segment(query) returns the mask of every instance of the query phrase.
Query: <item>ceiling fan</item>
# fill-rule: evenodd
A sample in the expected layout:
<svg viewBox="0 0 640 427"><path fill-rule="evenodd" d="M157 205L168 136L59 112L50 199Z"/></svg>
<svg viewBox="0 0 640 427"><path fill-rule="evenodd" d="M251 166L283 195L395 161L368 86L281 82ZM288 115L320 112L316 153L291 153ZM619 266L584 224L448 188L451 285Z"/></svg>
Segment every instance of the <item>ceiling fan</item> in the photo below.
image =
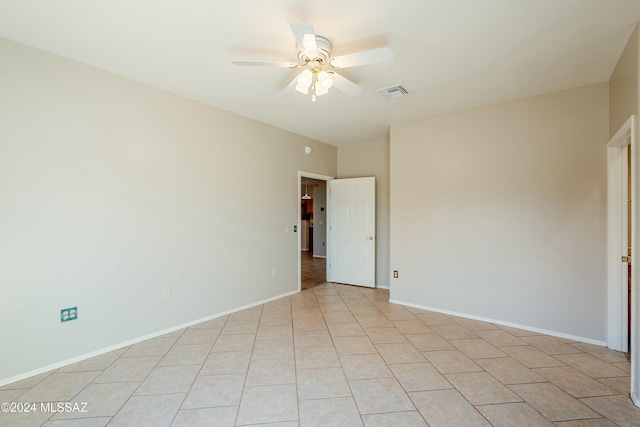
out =
<svg viewBox="0 0 640 427"><path fill-rule="evenodd" d="M304 70L281 92L280 96L288 97L294 90L307 95L311 91L311 100L315 101L316 97L328 93L329 88L333 86L345 93L352 96L361 92L362 88L346 78L336 73L338 69L391 61L394 55L392 50L387 47L364 51L333 57L331 55L332 43L325 37L316 35L313 26L308 23L290 23L291 28L296 40L298 62L267 61L251 60L235 60L232 64L243 66L267 66L291 68L300 68Z"/></svg>

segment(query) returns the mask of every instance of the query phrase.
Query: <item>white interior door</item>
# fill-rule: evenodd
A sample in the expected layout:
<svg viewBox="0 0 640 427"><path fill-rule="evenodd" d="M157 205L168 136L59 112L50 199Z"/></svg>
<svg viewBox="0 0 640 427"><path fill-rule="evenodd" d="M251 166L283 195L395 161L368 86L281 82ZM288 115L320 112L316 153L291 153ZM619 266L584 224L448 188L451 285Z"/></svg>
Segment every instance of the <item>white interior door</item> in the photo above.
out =
<svg viewBox="0 0 640 427"><path fill-rule="evenodd" d="M375 177L366 177L364 178L335 179L328 182L329 186L328 204L330 212L328 238L329 244L328 263L328 280L333 282L371 287L375 287L375 249L376 245L375 228Z"/></svg>

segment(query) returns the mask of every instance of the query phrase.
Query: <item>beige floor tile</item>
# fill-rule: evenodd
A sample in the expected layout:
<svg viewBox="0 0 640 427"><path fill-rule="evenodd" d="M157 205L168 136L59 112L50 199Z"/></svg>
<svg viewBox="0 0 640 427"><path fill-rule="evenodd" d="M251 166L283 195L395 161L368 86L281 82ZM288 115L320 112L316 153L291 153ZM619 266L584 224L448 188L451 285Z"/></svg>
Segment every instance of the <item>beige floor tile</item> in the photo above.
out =
<svg viewBox="0 0 640 427"><path fill-rule="evenodd" d="M70 372L95 371L101 371L106 369L123 354L129 349L127 348L122 348L97 356L84 360L61 368L55 371L59 373Z"/></svg>
<svg viewBox="0 0 640 427"><path fill-rule="evenodd" d="M456 348L446 340L439 335L435 333L431 333L429 334L408 334L404 336L420 351L452 350Z"/></svg>
<svg viewBox="0 0 640 427"><path fill-rule="evenodd" d="M111 421L108 426L118 427L121 426L125 427L136 426L170 426L184 398L185 394L167 394L163 395L139 396L131 397Z"/></svg>
<svg viewBox="0 0 640 427"><path fill-rule="evenodd" d="M341 322L339 323L328 323L327 325L330 333L332 337L349 336L362 336L366 335L360 324L356 323L351 323Z"/></svg>
<svg viewBox="0 0 640 427"><path fill-rule="evenodd" d="M252 353L248 351L242 352L231 352L209 353L207 358L201 368L199 375L207 375L230 374L239 373L243 374L247 372Z"/></svg>
<svg viewBox="0 0 640 427"><path fill-rule="evenodd" d="M285 385L276 385L253 387L246 387L243 394L238 414L237 425L242 425L262 423L272 423L285 421L298 420L298 403L295 383Z"/></svg>
<svg viewBox="0 0 640 427"><path fill-rule="evenodd" d="M289 340L260 341L256 341L251 357L253 360L276 359L290 359L294 358L294 352L293 339Z"/></svg>
<svg viewBox="0 0 640 427"><path fill-rule="evenodd" d="M458 350L446 350L442 351L437 351L423 352L423 354L432 365L439 371L444 374L471 372L483 371L474 361L473 361Z"/></svg>
<svg viewBox="0 0 640 427"><path fill-rule="evenodd" d="M288 326L292 327L293 323L291 313L289 308L287 313L263 313L260 319L259 324L259 328L265 326Z"/></svg>
<svg viewBox="0 0 640 427"><path fill-rule="evenodd" d="M519 337L529 336L542 335L539 333L535 332L517 328L506 326L501 325L497 325L499 328L505 331L514 336Z"/></svg>
<svg viewBox="0 0 640 427"><path fill-rule="evenodd" d="M619 427L618 425L612 422L605 418L597 418L595 419L591 419L571 421L560 422L556 422L555 425L557 427Z"/></svg>
<svg viewBox="0 0 640 427"><path fill-rule="evenodd" d="M454 346L468 357L472 359L485 358L506 357L507 355L496 347L481 339L463 339L459 340L451 340L450 343L454 345Z"/></svg>
<svg viewBox="0 0 640 427"><path fill-rule="evenodd" d="M537 368L533 370L535 372L574 397L587 397L611 395L618 393L614 390L571 367L556 367L554 368Z"/></svg>
<svg viewBox="0 0 640 427"><path fill-rule="evenodd" d="M415 316L429 326L444 325L453 325L457 323L454 320L445 314L430 312L421 311L416 313L415 312Z"/></svg>
<svg viewBox="0 0 640 427"><path fill-rule="evenodd" d="M530 346L516 346L512 347L500 347L501 350L521 363L530 368L552 367L565 366L563 362L554 357L550 356L534 347Z"/></svg>
<svg viewBox="0 0 640 427"><path fill-rule="evenodd" d="M347 397L351 396L351 391L346 379L344 372L341 368L325 368L321 369L301 369L297 370L298 399L313 399L326 398Z"/></svg>
<svg viewBox="0 0 640 427"><path fill-rule="evenodd" d="M356 380L349 380L350 387L359 410L360 414L368 414L394 412L411 411L416 409L406 393L394 377L389 378L366 379Z"/></svg>
<svg viewBox="0 0 640 427"><path fill-rule="evenodd" d="M631 366L629 361L624 361L626 362L612 362L611 365L620 369L630 374L631 372Z"/></svg>
<svg viewBox="0 0 640 427"><path fill-rule="evenodd" d="M376 354L366 354L362 355L349 355L339 356L346 376L348 380L361 379L368 379L393 377L393 375L388 367L384 362L380 355Z"/></svg>
<svg viewBox="0 0 640 427"><path fill-rule="evenodd" d="M317 331L294 331L294 345L296 348L301 347L321 347L332 346L333 342L327 330L321 330Z"/></svg>
<svg viewBox="0 0 640 427"><path fill-rule="evenodd" d="M336 337L333 339L335 346L338 355L373 354L377 354L377 351L370 339L366 336L360 337Z"/></svg>
<svg viewBox="0 0 640 427"><path fill-rule="evenodd" d="M174 393L184 393L188 392L196 377L200 369L199 365L176 366L156 367L142 383L135 393L135 395L163 394Z"/></svg>
<svg viewBox="0 0 640 427"><path fill-rule="evenodd" d="M423 417L431 427L446 427L450 426L471 427L489 427L490 425L480 413L456 390L437 390L433 391L411 392L409 396Z"/></svg>
<svg viewBox="0 0 640 427"><path fill-rule="evenodd" d="M250 362L249 368L246 380L246 386L260 386L284 384L295 384L296 380L295 364L292 359L268 359L264 360L254 360Z"/></svg>
<svg viewBox="0 0 640 427"><path fill-rule="evenodd" d="M98 417L98 418L66 420L48 421L43 424L42 423L42 427L104 427L111 421L111 417ZM22 427L26 426L23 424L13 424L16 425L21 425Z"/></svg>
<svg viewBox="0 0 640 427"><path fill-rule="evenodd" d="M471 319L456 317L454 317L455 322L461 325L467 329L474 332L478 331L489 330L499 330L498 326L492 323Z"/></svg>
<svg viewBox="0 0 640 427"><path fill-rule="evenodd" d="M220 328L200 328L198 329L187 329L181 336L176 343L176 345L188 345L207 344L212 346L217 338L221 330Z"/></svg>
<svg viewBox="0 0 640 427"><path fill-rule="evenodd" d="M496 329L492 330L478 330L473 332L478 336L496 347L511 346L527 345L527 343L520 338L516 337L505 331L501 329Z"/></svg>
<svg viewBox="0 0 640 427"><path fill-rule="evenodd" d="M217 318L206 321L191 326L187 329L206 329L210 328L217 329L222 329L230 316L226 315Z"/></svg>
<svg viewBox="0 0 640 427"><path fill-rule="evenodd" d="M630 390L630 377L615 377L613 378L604 378L598 379L599 382L614 390L620 394L628 394Z"/></svg>
<svg viewBox="0 0 640 427"><path fill-rule="evenodd" d="M423 362L427 361L424 357L412 344L407 342L408 343L386 344L376 344L375 346L387 364L410 363Z"/></svg>
<svg viewBox="0 0 640 427"><path fill-rule="evenodd" d="M623 377L628 375L627 372L597 358L588 354L566 354L554 356L559 360L571 366L593 378Z"/></svg>
<svg viewBox="0 0 640 427"><path fill-rule="evenodd" d="M348 322L352 323L357 321L351 312L328 312L323 314L324 320L327 324L332 323Z"/></svg>
<svg viewBox="0 0 640 427"><path fill-rule="evenodd" d="M352 397L346 397L342 398L319 399L313 400L303 400L299 402L300 412L300 425L307 427L357 427L363 425L358 410Z"/></svg>
<svg viewBox="0 0 640 427"><path fill-rule="evenodd" d="M114 382L143 381L147 376L160 361L162 357L137 357L133 358L121 358L117 360L93 381L97 383L106 382Z"/></svg>
<svg viewBox="0 0 640 427"><path fill-rule="evenodd" d="M373 316L384 317L380 311L376 307L372 305L366 305L362 306L356 306L352 307L350 311L356 316L356 318L362 317Z"/></svg>
<svg viewBox="0 0 640 427"><path fill-rule="evenodd" d="M162 359L159 363L159 366L182 365L200 365L204 363L212 346L209 344L199 344L195 345L175 345Z"/></svg>
<svg viewBox="0 0 640 427"><path fill-rule="evenodd" d="M407 339L399 332L397 328L393 327L391 328L365 328L366 333L374 344L396 343L407 342Z"/></svg>
<svg viewBox="0 0 640 427"><path fill-rule="evenodd" d="M238 335L220 335L217 339L210 352L248 351L251 351L253 347L255 338L255 334L242 334Z"/></svg>
<svg viewBox="0 0 640 427"><path fill-rule="evenodd" d="M444 338L448 340L467 339L478 338L478 336L474 333L460 325L456 324L449 325L436 325L430 326L433 330Z"/></svg>
<svg viewBox="0 0 640 427"><path fill-rule="evenodd" d="M245 381L245 374L228 374L226 375L203 376L197 377L185 399L181 409L190 409L207 407L228 406L239 405Z"/></svg>
<svg viewBox="0 0 640 427"><path fill-rule="evenodd" d="M523 400L486 372L469 373L449 374L444 377L473 405L484 405L505 403L518 402Z"/></svg>
<svg viewBox="0 0 640 427"><path fill-rule="evenodd" d="M341 296L329 295L320 295L316 297L316 298L319 304L333 304L344 303L344 302Z"/></svg>
<svg viewBox="0 0 640 427"><path fill-rule="evenodd" d="M293 333L292 326L286 325L280 326L259 326L256 337L256 341L275 340L286 340L293 339Z"/></svg>
<svg viewBox="0 0 640 427"><path fill-rule="evenodd" d="M512 385L508 387L521 397L531 406L551 421L561 421L581 419L596 418L601 416L592 410L587 406L552 384L548 383L537 383L535 384L528 384Z"/></svg>
<svg viewBox="0 0 640 427"><path fill-rule="evenodd" d="M541 382L546 382L546 380L519 362L512 358L506 358L478 359L476 362L499 381L506 385Z"/></svg>
<svg viewBox="0 0 640 427"><path fill-rule="evenodd" d="M356 318L360 325L365 328L390 328L394 327L393 323L384 316L380 314L381 315L355 315Z"/></svg>
<svg viewBox="0 0 640 427"><path fill-rule="evenodd" d="M246 309L233 313L229 315L229 321L252 321L259 320L262 312L262 305L257 306Z"/></svg>
<svg viewBox="0 0 640 427"><path fill-rule="evenodd" d="M84 418L107 417L111 417L115 415L132 395L138 386L136 382L128 382L123 383L114 383L90 384L74 397L70 402L81 404L87 403L84 408L87 412L60 412L51 417L51 420L62 419Z"/></svg>
<svg viewBox="0 0 640 427"><path fill-rule="evenodd" d="M8 412L0 411L0 426L5 427L40 427L51 417L52 413L40 411L40 406L38 401L35 412ZM26 401L22 403L30 403L32 402Z"/></svg>
<svg viewBox="0 0 640 427"><path fill-rule="evenodd" d="M571 345L575 348L591 355L599 359L609 363L615 363L620 362L625 363L629 363L625 353L617 351L611 350L605 347L591 344L583 343L572 343Z"/></svg>
<svg viewBox="0 0 640 427"><path fill-rule="evenodd" d="M412 320L393 320L392 322L395 327L403 334L421 334L434 333L433 329L427 326L421 321L417 319Z"/></svg>
<svg viewBox="0 0 640 427"><path fill-rule="evenodd" d="M593 397L581 399L582 402L612 421L623 427L636 427L640 425L640 409L634 405L628 395L615 395L617 396Z"/></svg>
<svg viewBox="0 0 640 427"><path fill-rule="evenodd" d="M7 402L19 401L17 398L24 393L30 389L8 389L6 390L0 390L0 403Z"/></svg>
<svg viewBox="0 0 640 427"><path fill-rule="evenodd" d="M1 387L0 386L0 390L23 389L28 389L33 387L57 371L50 371L45 373L36 375L13 383L7 384Z"/></svg>
<svg viewBox="0 0 640 427"><path fill-rule="evenodd" d="M405 427L427 427L427 425L423 418L418 411L411 411L407 412L364 415L362 417L365 427L396 427L400 426Z"/></svg>
<svg viewBox="0 0 640 427"><path fill-rule="evenodd" d="M135 344L128 349L123 355L123 357L141 357L160 356L164 356L176 342L178 338L177 337L167 338L162 338L158 337Z"/></svg>
<svg viewBox="0 0 640 427"><path fill-rule="evenodd" d="M402 307L398 308L398 306L394 306L390 308L383 308L377 307L387 318L393 322L396 321L412 321L419 320L415 315Z"/></svg>
<svg viewBox="0 0 640 427"><path fill-rule="evenodd" d="M538 336L522 337L521 339L531 345L532 345L545 353L551 355L581 353L581 351L574 347L563 342L559 339L549 336L540 335Z"/></svg>
<svg viewBox="0 0 640 427"><path fill-rule="evenodd" d="M348 307L344 302L332 303L321 303L319 300L319 304L320 308L323 313L330 312L348 312L350 311Z"/></svg>
<svg viewBox="0 0 640 427"><path fill-rule="evenodd" d="M335 347L311 347L307 348L297 348L295 352L296 369L329 368L340 368L341 364L336 351Z"/></svg>
<svg viewBox="0 0 640 427"><path fill-rule="evenodd" d="M453 386L429 363L426 362L422 363L411 363L390 365L389 367L406 392L444 389L449 389Z"/></svg>
<svg viewBox="0 0 640 427"><path fill-rule="evenodd" d="M259 321L257 320L233 320L229 319L219 334L227 335L232 334L255 334L257 330Z"/></svg>
<svg viewBox="0 0 640 427"><path fill-rule="evenodd" d="M503 404L478 406L475 408L495 427L554 427L554 424L552 423L526 403L507 403Z"/></svg>
<svg viewBox="0 0 640 427"><path fill-rule="evenodd" d="M179 410L171 426L172 427L234 427L238 408L237 406L228 406L226 407L191 409L185 409Z"/></svg>
<svg viewBox="0 0 640 427"><path fill-rule="evenodd" d="M294 333L300 331L327 331L327 326L321 314L319 317L315 317L296 319L294 316L293 323L293 327Z"/></svg>

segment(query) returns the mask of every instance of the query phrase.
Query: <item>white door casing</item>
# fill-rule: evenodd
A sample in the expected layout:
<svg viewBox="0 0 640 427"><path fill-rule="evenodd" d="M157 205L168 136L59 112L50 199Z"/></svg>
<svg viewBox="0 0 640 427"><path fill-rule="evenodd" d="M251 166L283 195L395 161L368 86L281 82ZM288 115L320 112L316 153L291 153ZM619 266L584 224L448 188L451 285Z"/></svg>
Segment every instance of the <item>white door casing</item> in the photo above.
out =
<svg viewBox="0 0 640 427"><path fill-rule="evenodd" d="M620 351L627 351L627 264L622 262L622 257L627 255L627 245L632 247L631 262L631 383L630 395L635 405L640 406L639 392L640 384L638 377L639 362L638 330L640 323L638 317L639 309L638 290L638 268L640 260L640 251L638 229L638 157L639 153L635 133L635 116L631 116L616 133L607 144L607 231L608 321L608 348ZM631 172L631 245L627 241L627 174ZM627 167L627 156L631 156L631 171Z"/></svg>
<svg viewBox="0 0 640 427"><path fill-rule="evenodd" d="M328 281L346 284L375 287L375 272L376 268L375 257L376 240L375 233L375 177L336 179L328 182L329 191L328 198L329 214L328 247Z"/></svg>

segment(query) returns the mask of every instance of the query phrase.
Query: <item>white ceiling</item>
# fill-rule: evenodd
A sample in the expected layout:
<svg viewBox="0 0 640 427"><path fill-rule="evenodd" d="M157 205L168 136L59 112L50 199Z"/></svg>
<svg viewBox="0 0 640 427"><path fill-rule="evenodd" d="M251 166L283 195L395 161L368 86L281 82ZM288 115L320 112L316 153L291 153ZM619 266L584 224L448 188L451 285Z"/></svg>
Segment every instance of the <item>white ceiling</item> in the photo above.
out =
<svg viewBox="0 0 640 427"><path fill-rule="evenodd" d="M225 0L0 0L0 36L54 53L334 145L387 137L391 124L416 118L607 81L640 13L640 0ZM393 62L346 69L339 72L365 89L360 95L350 97L334 89L314 102L298 92L286 100L277 96L297 72L286 68L240 67L230 64L235 59L296 61L295 41L288 24L295 21L313 23L316 33L333 41L333 56L387 46L396 54ZM412 93L396 100L387 100L376 90L401 83Z"/></svg>

